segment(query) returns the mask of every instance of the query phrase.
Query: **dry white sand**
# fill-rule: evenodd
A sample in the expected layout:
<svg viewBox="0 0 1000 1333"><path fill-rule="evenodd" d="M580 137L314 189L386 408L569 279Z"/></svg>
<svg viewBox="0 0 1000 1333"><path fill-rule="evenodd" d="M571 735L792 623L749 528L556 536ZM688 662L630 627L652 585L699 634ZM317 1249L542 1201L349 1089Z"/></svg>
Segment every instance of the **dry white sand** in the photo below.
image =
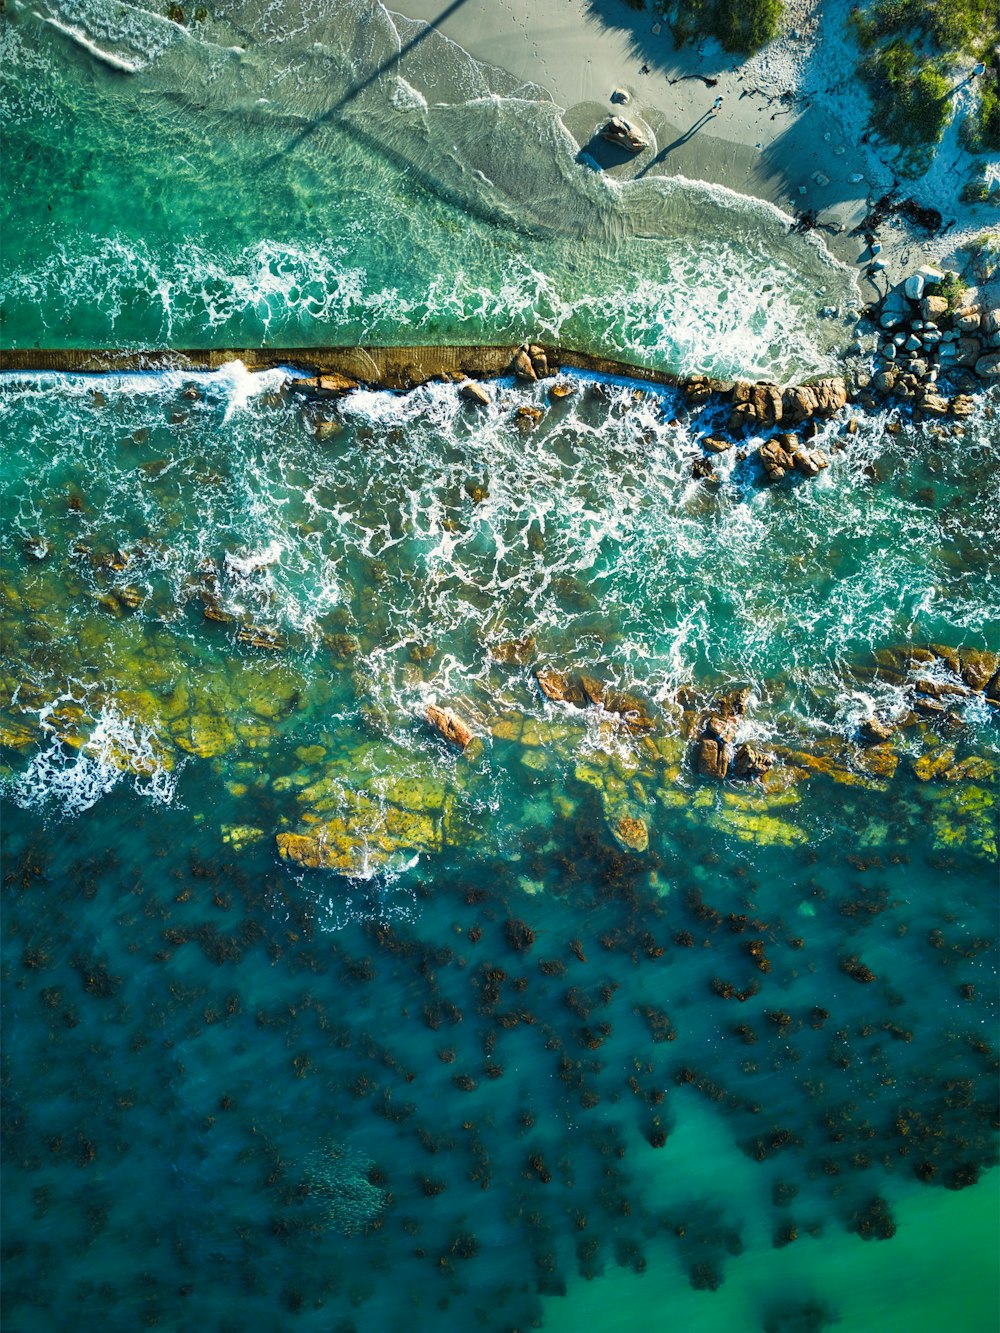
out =
<svg viewBox="0 0 1000 1333"><path fill-rule="evenodd" d="M882 260L894 281L918 264L933 262L961 268L960 243L996 224L995 207L963 204L958 197L976 162L957 144L957 124L973 103L974 91L967 85L955 90L955 120L926 178L900 181L893 167L897 150L868 140L869 95L856 76L857 47L844 25L853 0L787 0L782 34L743 64L709 40L676 51L667 26L650 8L638 13L620 0L384 0L388 8L431 23L473 55L545 88L564 112L563 122L582 146L613 108L635 123L650 141L650 148L634 158L602 165L620 179L655 172L712 182L776 205L789 214L816 209L826 242L837 258L864 271L871 257L862 238L850 234L877 200L899 182L899 194L941 211L948 231L931 239L894 221L881 226ZM626 107L612 108L610 95L623 87L631 99ZM719 115L705 118L716 95L724 98ZM863 289L871 295L885 289L885 275Z"/></svg>

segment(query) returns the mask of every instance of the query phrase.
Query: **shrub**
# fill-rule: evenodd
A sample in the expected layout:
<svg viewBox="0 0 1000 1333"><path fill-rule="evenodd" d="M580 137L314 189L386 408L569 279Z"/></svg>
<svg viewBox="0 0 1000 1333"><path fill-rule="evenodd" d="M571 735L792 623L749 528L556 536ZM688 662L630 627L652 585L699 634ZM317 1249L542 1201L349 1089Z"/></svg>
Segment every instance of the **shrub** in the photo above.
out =
<svg viewBox="0 0 1000 1333"><path fill-rule="evenodd" d="M764 45L776 35L783 11L783 0L742 0L738 5L729 0L676 0L670 24L675 41L679 46L695 36L714 36L726 51L749 54Z"/></svg>
<svg viewBox="0 0 1000 1333"><path fill-rule="evenodd" d="M873 120L880 132L892 142L909 147L934 144L939 141L951 115L951 86L940 70L930 63L920 64L913 48L898 38L888 46L875 51L864 64L863 73L872 87L875 101Z"/></svg>

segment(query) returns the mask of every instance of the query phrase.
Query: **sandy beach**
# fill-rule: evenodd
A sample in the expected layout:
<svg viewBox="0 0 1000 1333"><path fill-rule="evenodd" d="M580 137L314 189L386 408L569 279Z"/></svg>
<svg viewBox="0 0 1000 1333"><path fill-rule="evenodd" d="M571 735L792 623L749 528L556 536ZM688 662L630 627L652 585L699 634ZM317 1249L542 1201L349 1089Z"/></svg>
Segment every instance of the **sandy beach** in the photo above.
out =
<svg viewBox="0 0 1000 1333"><path fill-rule="evenodd" d="M820 15L816 0L791 0L782 35L744 63L709 40L675 51L667 26L652 10L636 13L619 0L549 0L543 10L526 0L460 0L442 9L441 0L394 0L389 8L430 23L473 55L545 88L564 112L563 121L582 147L609 113L617 108L645 135L650 147L633 158L609 150L598 164L620 180L656 173L707 181L768 202L793 215L813 210L832 254L858 271L864 296L873 296L916 265L932 262L961 268L961 244L995 224L995 208L963 203L959 194L976 161L957 142L958 125L975 96L967 84L958 83L954 96L956 113L927 175L904 181L893 168L896 151L890 144L871 144L867 130L869 98L855 71L857 48L845 30L850 0L833 0ZM942 213L945 229L933 238L890 220L878 229L885 272L866 277L872 256L863 238L852 234L877 200L892 189ZM613 108L611 93L624 88L630 101ZM709 114L716 96L724 98L718 115Z"/></svg>

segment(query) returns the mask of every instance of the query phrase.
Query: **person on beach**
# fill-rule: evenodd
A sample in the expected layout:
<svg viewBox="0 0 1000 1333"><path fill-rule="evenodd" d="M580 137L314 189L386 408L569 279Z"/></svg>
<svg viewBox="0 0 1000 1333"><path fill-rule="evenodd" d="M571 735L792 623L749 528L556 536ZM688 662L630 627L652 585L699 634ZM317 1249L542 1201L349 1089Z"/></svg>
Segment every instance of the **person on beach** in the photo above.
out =
<svg viewBox="0 0 1000 1333"><path fill-rule="evenodd" d="M717 96L712 106L710 114L714 116L718 114L723 104L723 97L721 96Z"/></svg>

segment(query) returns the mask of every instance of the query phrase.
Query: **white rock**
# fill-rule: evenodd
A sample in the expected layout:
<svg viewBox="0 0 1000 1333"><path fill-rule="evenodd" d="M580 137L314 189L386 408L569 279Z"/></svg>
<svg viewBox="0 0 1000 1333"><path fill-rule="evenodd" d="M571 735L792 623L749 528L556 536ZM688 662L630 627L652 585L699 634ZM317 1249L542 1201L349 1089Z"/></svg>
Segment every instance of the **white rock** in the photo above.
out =
<svg viewBox="0 0 1000 1333"><path fill-rule="evenodd" d="M906 279L904 285L904 290L906 297L912 301L917 301L922 297L925 283L926 282L920 272L909 275Z"/></svg>

